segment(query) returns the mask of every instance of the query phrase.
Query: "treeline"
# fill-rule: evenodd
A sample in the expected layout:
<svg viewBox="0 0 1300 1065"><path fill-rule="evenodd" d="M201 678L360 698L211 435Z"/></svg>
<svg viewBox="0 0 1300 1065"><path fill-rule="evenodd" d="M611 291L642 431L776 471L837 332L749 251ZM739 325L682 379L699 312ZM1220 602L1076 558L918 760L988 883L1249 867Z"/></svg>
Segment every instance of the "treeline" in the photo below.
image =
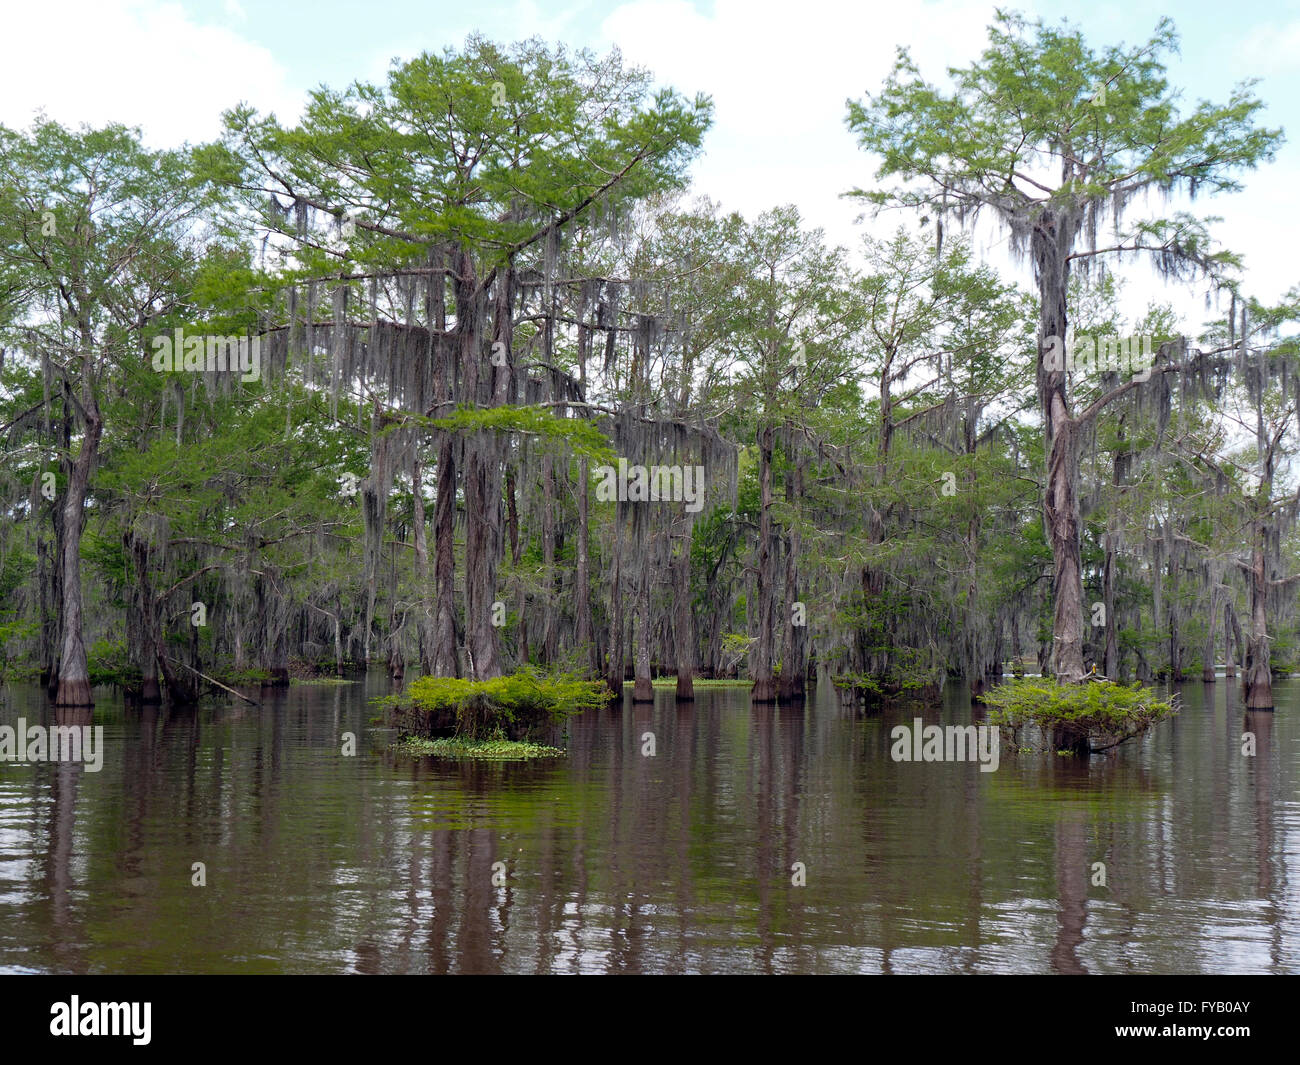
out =
<svg viewBox="0 0 1300 1065"><path fill-rule="evenodd" d="M395 66L386 84L316 90L297 127L238 106L218 143L157 153L126 128L0 130L0 593L0 672L41 677L58 704L90 704L92 684L111 679L143 699L195 700L205 677L283 685L294 669L494 678L525 663L635 685L638 698L664 673L689 697L694 677L750 676L755 700L797 700L816 678L873 698L935 691L952 675L979 691L1011 663L1062 679L1212 676L1216 661L1245 672L1250 705L1271 705L1270 674L1294 663L1295 483L1290 470L1300 411L1293 333L1300 297L1269 307L1238 290L1233 255L1213 249L1204 223L1183 213L1120 225L1139 192L1235 188L1233 174L1269 157L1280 135L1254 126L1250 94L1179 117L1157 56L1174 44L1167 23L1142 48L1090 50L1080 35L1000 15L984 53L949 93L924 83L904 52L882 92L849 108L848 124L897 186L856 193L910 211L893 237L867 240L857 261L783 206L747 220L682 192L712 115L707 97L682 98L621 61L527 42L504 49L482 40ZM1219 294L1217 320L1193 330L1162 306L1125 322L1106 257L1148 257L1168 275L1201 277ZM1033 267L1034 288L1023 292L977 261L955 226L983 211L998 216Z"/></svg>

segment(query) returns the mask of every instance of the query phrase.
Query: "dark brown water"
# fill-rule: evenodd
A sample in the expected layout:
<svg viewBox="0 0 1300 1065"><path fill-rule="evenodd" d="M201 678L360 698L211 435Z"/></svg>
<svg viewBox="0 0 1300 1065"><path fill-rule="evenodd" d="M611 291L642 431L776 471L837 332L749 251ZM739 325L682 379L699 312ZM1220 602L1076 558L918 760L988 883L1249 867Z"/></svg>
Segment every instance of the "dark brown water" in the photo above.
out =
<svg viewBox="0 0 1300 1065"><path fill-rule="evenodd" d="M1145 739L1083 766L1061 758L1003 753L999 770L982 774L976 764L892 762L889 729L913 714L861 716L824 694L801 712L751 708L744 691L703 691L694 705L676 706L669 688L656 704L586 714L570 723L566 760L520 764L452 764L398 757L384 749L392 737L369 724L376 687L296 687L256 708L231 702L185 712L127 709L106 690L95 712L106 742L103 768L0 762L0 972L1300 972L1300 681L1279 684L1277 713L1245 716L1232 684L1183 687L1184 712ZM50 720L37 688L3 688L0 725ZM937 723L972 720L963 689L953 687ZM341 755L343 732L359 736L356 757ZM1256 733L1256 756L1242 756L1245 730ZM206 887L192 886L194 862L206 864ZM643 733L654 732L656 756L642 756ZM806 886L792 885L794 863L804 863ZM1106 885L1094 885L1096 862L1105 863Z"/></svg>

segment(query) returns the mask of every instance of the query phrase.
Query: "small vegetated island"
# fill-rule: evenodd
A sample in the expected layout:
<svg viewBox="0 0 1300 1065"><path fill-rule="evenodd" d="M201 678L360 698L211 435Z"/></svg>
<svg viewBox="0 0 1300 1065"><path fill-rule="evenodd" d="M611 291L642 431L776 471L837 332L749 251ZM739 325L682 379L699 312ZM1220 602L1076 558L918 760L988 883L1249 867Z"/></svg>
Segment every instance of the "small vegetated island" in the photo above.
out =
<svg viewBox="0 0 1300 1065"><path fill-rule="evenodd" d="M543 735L554 731L574 714L608 705L612 694L602 681L586 681L568 674L548 674L533 668L524 668L510 675L483 681L424 675L412 681L403 694L379 700L385 708L384 722L398 730L397 749L409 754L451 758L514 760L563 756L565 750L534 741Z"/></svg>
<svg viewBox="0 0 1300 1065"><path fill-rule="evenodd" d="M1111 749L1142 734L1178 711L1176 697L1166 698L1136 683L1131 686L1098 680L1075 685L1060 684L1049 678L1018 678L985 691L981 699L989 708L988 723L1002 728L1009 736L1013 750L1022 750L1036 742L1049 750L1083 757Z"/></svg>

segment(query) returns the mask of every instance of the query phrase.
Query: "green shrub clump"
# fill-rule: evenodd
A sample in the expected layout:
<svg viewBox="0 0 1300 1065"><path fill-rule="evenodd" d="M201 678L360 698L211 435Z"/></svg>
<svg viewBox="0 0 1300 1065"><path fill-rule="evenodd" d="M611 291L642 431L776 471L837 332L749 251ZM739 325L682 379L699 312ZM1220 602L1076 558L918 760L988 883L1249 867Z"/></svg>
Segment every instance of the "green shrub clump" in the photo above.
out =
<svg viewBox="0 0 1300 1065"><path fill-rule="evenodd" d="M1079 684L1059 684L1050 678L1020 678L998 685L983 694L982 700L990 709L989 722L1009 730L1013 746L1019 746L1019 733L1026 726L1036 727L1053 749L1084 755L1105 750L1139 736L1160 721L1178 712L1176 699L1164 699L1152 690L1137 684L1128 686L1107 681L1090 680Z"/></svg>
<svg viewBox="0 0 1300 1065"><path fill-rule="evenodd" d="M517 740L542 727L561 723L569 716L606 705L612 696L603 681L587 681L570 674L546 672L527 666L510 675L483 681L421 675L410 683L402 695L385 698L388 721L403 734L427 737L451 732L470 739L501 735Z"/></svg>

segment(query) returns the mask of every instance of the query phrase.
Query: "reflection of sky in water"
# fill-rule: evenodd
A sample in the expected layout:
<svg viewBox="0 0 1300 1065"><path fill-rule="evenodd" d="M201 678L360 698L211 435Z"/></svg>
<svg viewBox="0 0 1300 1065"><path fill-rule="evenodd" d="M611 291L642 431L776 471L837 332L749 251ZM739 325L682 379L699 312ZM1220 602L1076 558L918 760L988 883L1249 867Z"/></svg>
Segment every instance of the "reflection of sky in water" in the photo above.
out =
<svg viewBox="0 0 1300 1065"><path fill-rule="evenodd" d="M1300 682L1278 683L1276 716L1255 715L1256 759L1241 756L1242 710L1230 684L1184 687L1184 712L1144 741L1086 765L1004 751L998 772L983 775L975 763L893 763L889 730L916 712L858 715L832 698L799 712L751 708L743 691L701 691L694 706L678 707L667 690L655 705L587 714L570 723L569 756L561 762L465 765L395 757L383 748L392 735L368 724L382 679L367 686L299 687L267 698L263 709L209 705L193 713L124 709L106 693L96 713L106 732L103 771L84 775L78 766L0 765L0 971L623 972L647 971L982 972L1251 972L1300 970L1297 858ZM0 725L45 715L37 689L7 688ZM942 710L923 714L926 724L972 720L958 688ZM341 732L358 734L358 757L340 756ZM642 732L656 733L657 757L640 756ZM206 863L207 888L189 884L194 861ZM805 863L807 887L791 886L792 863ZM1091 883L1095 862L1106 864L1106 886ZM493 886L494 863L505 863L506 885Z"/></svg>

